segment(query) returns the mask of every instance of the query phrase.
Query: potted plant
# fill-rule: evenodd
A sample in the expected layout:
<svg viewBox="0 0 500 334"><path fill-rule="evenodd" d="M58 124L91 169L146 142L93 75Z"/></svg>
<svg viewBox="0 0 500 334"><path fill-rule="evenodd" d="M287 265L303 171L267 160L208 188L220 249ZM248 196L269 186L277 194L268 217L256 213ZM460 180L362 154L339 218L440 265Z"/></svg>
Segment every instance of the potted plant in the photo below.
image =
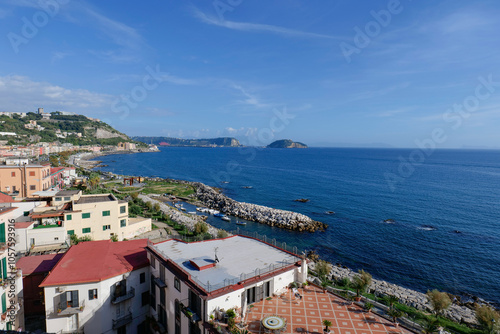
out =
<svg viewBox="0 0 500 334"><path fill-rule="evenodd" d="M330 326L332 325L331 321L324 319L326 320L322 320L324 321L322 322L325 327L323 330L324 333L326 334L330 333L329 326Z"/></svg>
<svg viewBox="0 0 500 334"><path fill-rule="evenodd" d="M364 307L368 314L369 313L370 313L372 308L375 306L371 303L367 302L368 303L365 303Z"/></svg>
<svg viewBox="0 0 500 334"><path fill-rule="evenodd" d="M209 323L213 324L215 316L214 318L214 314L211 314L209 318L209 320L210 318Z"/></svg>
<svg viewBox="0 0 500 334"><path fill-rule="evenodd" d="M355 276L352 283L352 287L356 290L356 301L360 301L361 299L361 293L365 291L367 287L371 284L372 278L372 276L368 273L363 270L359 270L359 275Z"/></svg>
<svg viewBox="0 0 500 334"><path fill-rule="evenodd" d="M398 327L397 319L403 316L403 312L397 309L393 308L391 309L389 309L387 313L393 320L393 323L394 321L396 327Z"/></svg>
<svg viewBox="0 0 500 334"><path fill-rule="evenodd" d="M307 287L309 284L310 283L306 281L302 283L302 287L305 292L307 288Z"/></svg>
<svg viewBox="0 0 500 334"><path fill-rule="evenodd" d="M61 308L58 308L57 311L57 313L61 313L62 312Z"/></svg>

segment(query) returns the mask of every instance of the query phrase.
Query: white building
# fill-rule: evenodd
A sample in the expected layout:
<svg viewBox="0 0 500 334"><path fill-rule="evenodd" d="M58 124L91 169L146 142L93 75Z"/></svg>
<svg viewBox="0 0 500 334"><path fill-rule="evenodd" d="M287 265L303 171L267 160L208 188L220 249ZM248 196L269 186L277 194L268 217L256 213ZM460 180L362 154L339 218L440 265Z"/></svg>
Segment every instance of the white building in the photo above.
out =
<svg viewBox="0 0 500 334"><path fill-rule="evenodd" d="M155 321L153 328L156 332L165 333L187 334L208 333L209 321L211 316L217 317L221 309L227 310L232 309L238 314L244 315L248 305L284 291L291 282L304 282L307 275L307 263L298 256L256 239L242 236L233 236L227 238L188 243L176 240L169 240L154 245L149 243L147 249L151 265L151 307L152 317Z"/></svg>
<svg viewBox="0 0 500 334"><path fill-rule="evenodd" d="M148 244L145 239L118 242L104 241L83 242L71 247L69 251L64 255L40 286L44 289L47 333L145 333L145 321L149 311L149 262L144 248Z"/></svg>

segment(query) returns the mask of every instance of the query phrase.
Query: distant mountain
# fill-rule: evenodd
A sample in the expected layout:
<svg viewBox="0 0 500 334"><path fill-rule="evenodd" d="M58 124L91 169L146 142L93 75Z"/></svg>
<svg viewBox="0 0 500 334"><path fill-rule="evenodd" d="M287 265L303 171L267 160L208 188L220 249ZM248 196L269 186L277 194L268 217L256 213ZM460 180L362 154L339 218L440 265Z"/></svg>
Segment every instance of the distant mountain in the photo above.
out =
<svg viewBox="0 0 500 334"><path fill-rule="evenodd" d="M7 140L9 144L16 144L23 145L32 142L51 142L70 143L74 145L115 145L121 142L132 142L132 140L125 134L118 131L109 125L99 120L85 116L66 112L38 113L29 112L24 114L7 112L0 116L0 140Z"/></svg>
<svg viewBox="0 0 500 334"><path fill-rule="evenodd" d="M229 137L225 137L208 139L186 139L167 137L149 137L137 136L131 139L138 141L148 144L153 144L161 146L176 146L199 147L237 147L241 145L237 139Z"/></svg>
<svg viewBox="0 0 500 334"><path fill-rule="evenodd" d="M306 144L298 142L295 142L289 139L282 139L284 140L279 140L275 141L267 146L267 148L308 148L308 146Z"/></svg>

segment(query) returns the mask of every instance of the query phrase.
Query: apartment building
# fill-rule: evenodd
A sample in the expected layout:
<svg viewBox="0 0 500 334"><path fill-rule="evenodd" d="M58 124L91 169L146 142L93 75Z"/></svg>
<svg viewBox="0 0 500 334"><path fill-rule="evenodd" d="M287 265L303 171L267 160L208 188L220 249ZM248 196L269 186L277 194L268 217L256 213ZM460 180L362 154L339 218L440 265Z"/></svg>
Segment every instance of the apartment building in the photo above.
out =
<svg viewBox="0 0 500 334"><path fill-rule="evenodd" d="M152 332L161 333L191 334L206 333L212 330L209 321L211 315L216 315L219 310L234 309L240 315L245 313L248 305L285 290L291 282L305 282L307 275L307 263L301 257L259 240L243 236L233 236L227 238L188 243L172 239L156 244L149 243L147 248L151 273L151 313L153 321Z"/></svg>
<svg viewBox="0 0 500 334"><path fill-rule="evenodd" d="M50 164L42 165L28 164L26 165L0 165L0 191L10 194L16 195L16 197L30 197L34 192L45 190L51 187L51 181Z"/></svg>
<svg viewBox="0 0 500 334"><path fill-rule="evenodd" d="M140 234L147 232L151 230L151 218L128 218L128 202L119 200L113 194L82 195L82 192L77 190L65 190L56 193L52 198L50 206L39 208L35 208L30 216L37 225L46 228L50 227L55 229L62 226L69 235L88 236L94 240L107 240L114 237L120 240L133 238Z"/></svg>
<svg viewBox="0 0 500 334"><path fill-rule="evenodd" d="M44 289L46 324L46 330L50 333L145 333L146 317L149 313L149 263L145 249L148 242L144 239L119 242L103 241L82 242L70 248L39 286Z"/></svg>

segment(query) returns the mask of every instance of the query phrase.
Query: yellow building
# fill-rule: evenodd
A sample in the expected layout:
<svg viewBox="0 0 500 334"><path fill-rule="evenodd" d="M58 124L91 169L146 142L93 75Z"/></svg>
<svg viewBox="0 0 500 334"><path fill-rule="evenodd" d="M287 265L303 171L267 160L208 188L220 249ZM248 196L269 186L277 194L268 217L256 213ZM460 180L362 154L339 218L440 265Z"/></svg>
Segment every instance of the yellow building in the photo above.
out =
<svg viewBox="0 0 500 334"><path fill-rule="evenodd" d="M29 197L34 193L40 191L47 190L51 185L50 164L42 165L32 165L29 164L25 165L18 165L14 166L8 165L0 165L0 191L10 194L18 194L18 197Z"/></svg>
<svg viewBox="0 0 500 334"><path fill-rule="evenodd" d="M93 240L107 240L115 236L118 240L128 239L151 230L151 219L140 218L128 218L128 202L119 200L114 195L110 194L82 195L82 192L77 190L60 191L53 196L50 207L36 208L33 210L32 219L37 220L39 224L59 226L64 226L68 235L76 235L80 237L90 236Z"/></svg>

